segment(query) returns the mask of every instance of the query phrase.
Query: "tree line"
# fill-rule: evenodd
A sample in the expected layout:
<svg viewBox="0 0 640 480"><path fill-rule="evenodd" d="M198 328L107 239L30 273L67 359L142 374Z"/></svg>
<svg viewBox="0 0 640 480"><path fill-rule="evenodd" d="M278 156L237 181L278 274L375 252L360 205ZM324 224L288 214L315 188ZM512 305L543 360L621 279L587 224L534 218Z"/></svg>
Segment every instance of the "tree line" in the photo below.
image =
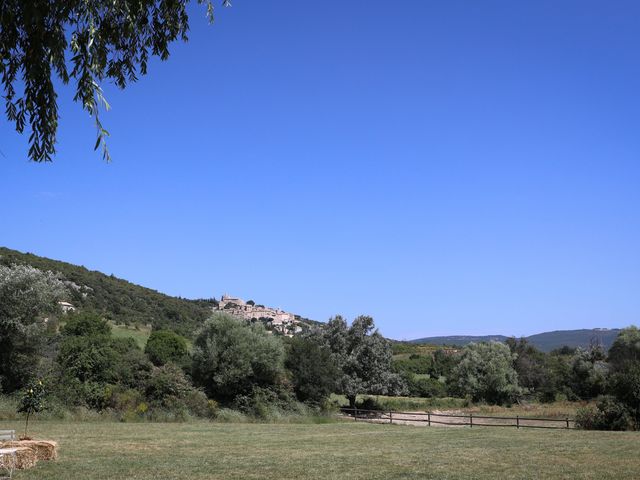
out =
<svg viewBox="0 0 640 480"><path fill-rule="evenodd" d="M407 384L411 396L422 397L464 397L473 402L508 405L524 402L551 402L559 400L582 401L590 403L577 411L577 424L583 428L613 430L640 429L640 330L632 326L621 330L608 352L595 342L588 348L575 348L563 347L548 353L540 351L524 339L509 338L505 343L493 342L472 343L460 349L438 349L427 354L419 353L419 347L400 344L395 347L396 352L402 352L394 362L394 367Z"/></svg>
<svg viewBox="0 0 640 480"><path fill-rule="evenodd" d="M62 315L56 303L69 294L67 285L55 274L24 265L0 266L0 391L8 395L33 388L33 382L45 382L53 402L69 407L83 407L91 410L119 412L123 415L152 417L159 414L215 416L220 407L232 408L253 416L267 416L275 412L299 412L325 409L331 392L344 393L353 403L359 393L386 394L404 394L404 385L400 376L392 371L391 343L379 334L371 317L357 317L349 327L343 318L336 317L303 337L287 338L270 334L261 323L244 322L219 311L202 323L192 341L169 329L153 329L143 351L132 338L114 338L109 320L94 310L88 309Z"/></svg>
<svg viewBox="0 0 640 480"><path fill-rule="evenodd" d="M578 412L578 424L585 428L612 429L640 429L640 331L635 327L623 329L607 353L596 343L586 350L565 347L547 354L538 350L523 339L471 344L459 350L439 348L422 355L418 347L392 343L379 333L371 316L359 316L350 324L340 315L298 337L288 338L270 334L260 322L245 322L220 311L204 320L189 339L170 329L155 327L143 350L132 338L115 338L109 321L101 313L89 308L63 316L56 302L69 297L69 285L56 274L25 265L0 265L0 393L11 396L34 388L35 382L43 382L53 403L66 407L115 412L123 417L159 418L167 415L179 418L191 416L215 417L224 407L262 418L282 413L318 411L329 408L331 393L343 394L354 407L360 394L466 398L470 401L506 405L526 401L549 402L561 399L585 401L586 406Z"/></svg>

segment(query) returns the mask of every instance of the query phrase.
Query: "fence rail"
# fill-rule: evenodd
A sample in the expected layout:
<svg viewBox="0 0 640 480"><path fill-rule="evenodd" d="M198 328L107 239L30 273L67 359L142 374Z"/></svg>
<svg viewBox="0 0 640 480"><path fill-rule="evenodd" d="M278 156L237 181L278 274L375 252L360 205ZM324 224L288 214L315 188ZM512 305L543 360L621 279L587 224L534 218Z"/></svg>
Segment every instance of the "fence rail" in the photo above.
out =
<svg viewBox="0 0 640 480"><path fill-rule="evenodd" d="M370 410L342 407L341 412L345 416L353 417L354 421L366 421L374 423L403 424L412 424L416 423L429 425L440 425L478 427L505 427L526 428L569 429L575 428L575 421L567 417L554 419L533 417L523 417L518 415L514 417L477 415L471 413L467 414L422 412L413 412Z"/></svg>

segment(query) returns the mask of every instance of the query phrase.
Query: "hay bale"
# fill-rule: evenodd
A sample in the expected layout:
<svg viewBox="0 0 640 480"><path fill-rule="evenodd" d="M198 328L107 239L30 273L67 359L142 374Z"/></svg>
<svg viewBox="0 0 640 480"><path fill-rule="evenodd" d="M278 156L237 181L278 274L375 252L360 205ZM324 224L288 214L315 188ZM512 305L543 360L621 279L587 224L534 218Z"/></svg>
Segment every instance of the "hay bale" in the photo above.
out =
<svg viewBox="0 0 640 480"><path fill-rule="evenodd" d="M26 469L33 468L36 464L38 460L36 453L34 450L28 447L19 447L16 449L15 464L15 468L20 470Z"/></svg>
<svg viewBox="0 0 640 480"><path fill-rule="evenodd" d="M9 449L13 450L12 454L4 455L0 456L0 467L8 471L15 469L28 469L34 467L37 462L36 452L32 448L26 447L12 447Z"/></svg>
<svg viewBox="0 0 640 480"><path fill-rule="evenodd" d="M43 460L45 461L57 459L57 443L52 441L32 440L24 440L20 441L12 441L2 444L3 448L26 447L32 449L35 453L38 460Z"/></svg>

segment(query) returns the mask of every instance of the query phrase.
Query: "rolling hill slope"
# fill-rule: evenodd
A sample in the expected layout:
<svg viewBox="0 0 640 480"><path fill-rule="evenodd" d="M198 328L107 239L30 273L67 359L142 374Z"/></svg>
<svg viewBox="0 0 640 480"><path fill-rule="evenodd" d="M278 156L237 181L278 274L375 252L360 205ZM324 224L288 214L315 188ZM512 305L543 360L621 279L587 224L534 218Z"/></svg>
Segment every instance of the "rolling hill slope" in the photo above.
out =
<svg viewBox="0 0 640 480"><path fill-rule="evenodd" d="M26 264L41 269L60 273L63 279L68 282L72 303L77 307L94 309L115 323L121 324L140 325L150 324L155 328L169 328L187 337L191 337L196 329L212 312L212 308L217 302L212 299L192 300L170 296L97 271L92 271L80 266L0 247L0 264L6 265L15 264Z"/></svg>
<svg viewBox="0 0 640 480"><path fill-rule="evenodd" d="M581 329L579 330L570 330L546 332L525 337L528 341L539 349L546 352L565 346L574 347L588 347L592 341L596 341L603 345L605 349L609 348L619 333L620 329ZM428 337L412 340L411 343L424 344L464 346L469 343L476 342L497 341L501 342L505 341L508 337L501 335L490 335L486 336L448 336Z"/></svg>
<svg viewBox="0 0 640 480"><path fill-rule="evenodd" d="M219 303L214 299L188 299L170 296L159 292L98 271L91 271L84 267L6 248L0 246L0 265L25 264L43 270L47 270L61 274L62 279L67 282L71 296L70 301L76 307L96 310L115 324L123 325L123 334L128 336L132 333L144 332L149 329L134 329L127 332L126 325L143 327L151 324L155 329L164 328L170 329L188 338L192 338L200 325L212 314L212 309ZM310 327L321 323L295 314L295 319Z"/></svg>

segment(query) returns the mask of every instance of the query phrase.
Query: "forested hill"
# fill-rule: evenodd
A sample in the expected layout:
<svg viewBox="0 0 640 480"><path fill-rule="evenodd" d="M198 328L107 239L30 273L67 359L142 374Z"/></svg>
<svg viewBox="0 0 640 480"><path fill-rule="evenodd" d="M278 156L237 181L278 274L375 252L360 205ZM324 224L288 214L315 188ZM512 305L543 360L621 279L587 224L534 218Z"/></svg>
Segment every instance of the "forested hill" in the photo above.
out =
<svg viewBox="0 0 640 480"><path fill-rule="evenodd" d="M69 282L70 302L78 307L95 309L103 315L117 323L134 324L150 324L157 328L169 328L187 337L191 337L194 331L211 313L216 300L210 299L192 300L169 296L161 293L97 271L92 271L83 267L5 248L0 246L0 264L26 264L41 269L60 273L63 280Z"/></svg>
<svg viewBox="0 0 640 480"><path fill-rule="evenodd" d="M542 351L549 352L562 346L577 347L588 347L594 341L600 343L605 349L609 348L619 333L620 329L580 329L578 330L570 330L546 332L529 336L524 338L530 343ZM451 336L429 337L413 340L412 343L424 344L462 346L474 342L495 341L504 342L508 337L501 335L491 335L489 336Z"/></svg>

